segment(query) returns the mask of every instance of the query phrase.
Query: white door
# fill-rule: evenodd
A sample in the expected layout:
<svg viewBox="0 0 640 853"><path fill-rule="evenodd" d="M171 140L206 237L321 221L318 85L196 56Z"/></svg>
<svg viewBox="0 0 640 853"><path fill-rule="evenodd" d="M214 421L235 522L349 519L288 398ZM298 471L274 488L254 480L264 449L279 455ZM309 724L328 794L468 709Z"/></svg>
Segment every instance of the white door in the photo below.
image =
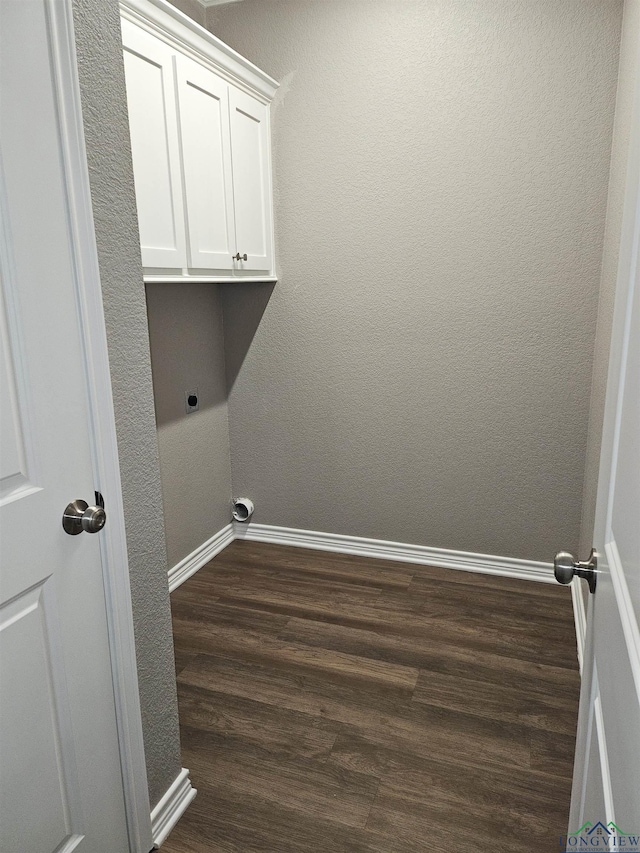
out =
<svg viewBox="0 0 640 853"><path fill-rule="evenodd" d="M236 248L241 258L236 262L236 269L243 271L260 271L270 273L272 266L272 236L269 158L269 124L267 107L249 95L231 87L230 92L231 145L233 165L233 183L236 231Z"/></svg>
<svg viewBox="0 0 640 853"><path fill-rule="evenodd" d="M123 19L122 30L127 97L133 164L143 266L147 268L181 269L187 267L187 263L179 147L176 111L176 98L172 48L130 22Z"/></svg>
<svg viewBox="0 0 640 853"><path fill-rule="evenodd" d="M1 425L0 494L0 850L5 853L127 853L128 843L101 562L101 534L67 535L60 522L66 505L75 498L95 503L85 355L80 331L78 298L61 130L66 127L58 93L60 58L56 28L68 24L70 3L59 0L0 0L0 331Z"/></svg>
<svg viewBox="0 0 640 853"><path fill-rule="evenodd" d="M589 596L588 621L569 832L567 850L602 848L607 850L640 851L640 361L640 291L638 257L640 246L640 88L637 84L635 113L628 165L625 206L621 236L617 287L598 493L598 505L594 541L598 562L595 594ZM640 85L640 53L637 80Z"/></svg>
<svg viewBox="0 0 640 853"><path fill-rule="evenodd" d="M231 158L229 128L229 85L210 70L187 57L176 55L175 59L178 91L179 121L184 172L189 251L189 266L196 271L207 270L231 271L234 267L235 230L233 204L233 189L231 181Z"/></svg>

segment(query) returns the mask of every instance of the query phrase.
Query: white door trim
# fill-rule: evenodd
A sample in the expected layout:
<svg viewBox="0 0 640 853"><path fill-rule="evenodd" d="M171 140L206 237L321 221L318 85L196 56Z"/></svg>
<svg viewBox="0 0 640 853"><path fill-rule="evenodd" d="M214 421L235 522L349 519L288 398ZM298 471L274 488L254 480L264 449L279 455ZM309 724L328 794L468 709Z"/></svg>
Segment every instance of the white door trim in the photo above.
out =
<svg viewBox="0 0 640 853"><path fill-rule="evenodd" d="M583 590L579 578L575 577L571 583L571 592L575 626L578 658L581 676L582 676L587 634L587 615L585 601L583 594Z"/></svg>
<svg viewBox="0 0 640 853"><path fill-rule="evenodd" d="M605 814L607 826L611 822L616 823L613 793L609 760L609 754L607 749L605 728L597 669L594 664L594 687L596 694L594 701L594 716L596 731L596 735L599 753L600 763L600 770L602 779L605 808Z"/></svg>
<svg viewBox="0 0 640 853"><path fill-rule="evenodd" d="M60 118L60 136L62 141L69 207L68 214L74 247L75 287L85 359L91 426L91 438L95 485L106 497L108 521L100 537L112 671L125 804L131 853L148 853L152 845L150 808L145 761L128 567L128 561L117 442L101 285L94 229L77 68L71 1L46 0L51 27L51 42Z"/></svg>

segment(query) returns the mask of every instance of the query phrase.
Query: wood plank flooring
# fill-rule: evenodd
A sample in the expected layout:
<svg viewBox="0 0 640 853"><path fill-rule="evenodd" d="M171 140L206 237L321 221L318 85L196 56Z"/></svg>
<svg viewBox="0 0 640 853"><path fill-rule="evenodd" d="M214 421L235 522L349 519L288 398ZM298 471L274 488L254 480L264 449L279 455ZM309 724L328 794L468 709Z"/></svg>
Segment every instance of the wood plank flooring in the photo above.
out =
<svg viewBox="0 0 640 853"><path fill-rule="evenodd" d="M199 794L164 846L163 853L405 853L463 850L468 853L525 853L535 849L555 853L567 825L579 688L575 635L569 590L558 586L237 540L172 594L183 759Z"/></svg>

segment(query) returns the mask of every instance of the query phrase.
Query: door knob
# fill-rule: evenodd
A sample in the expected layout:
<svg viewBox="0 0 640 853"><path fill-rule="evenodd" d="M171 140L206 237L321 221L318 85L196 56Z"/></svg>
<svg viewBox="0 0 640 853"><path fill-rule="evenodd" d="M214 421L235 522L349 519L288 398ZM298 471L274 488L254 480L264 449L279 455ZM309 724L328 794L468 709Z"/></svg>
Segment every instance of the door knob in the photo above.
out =
<svg viewBox="0 0 640 853"><path fill-rule="evenodd" d="M105 526L106 520L106 513L103 507L99 506L89 506L84 500L76 500L68 504L63 514L62 525L66 533L70 535L77 535L83 532L92 533L97 533Z"/></svg>
<svg viewBox="0 0 640 853"><path fill-rule="evenodd" d="M238 252L233 258L234 260L239 261L241 260L246 261L248 260L248 257L246 253L242 255Z"/></svg>
<svg viewBox="0 0 640 853"><path fill-rule="evenodd" d="M597 573L597 555L593 548L588 561L577 561L571 553L566 551L560 551L555 555L554 562L554 572L556 580L562 584L569 584L575 575L587 580L591 594L596 592Z"/></svg>

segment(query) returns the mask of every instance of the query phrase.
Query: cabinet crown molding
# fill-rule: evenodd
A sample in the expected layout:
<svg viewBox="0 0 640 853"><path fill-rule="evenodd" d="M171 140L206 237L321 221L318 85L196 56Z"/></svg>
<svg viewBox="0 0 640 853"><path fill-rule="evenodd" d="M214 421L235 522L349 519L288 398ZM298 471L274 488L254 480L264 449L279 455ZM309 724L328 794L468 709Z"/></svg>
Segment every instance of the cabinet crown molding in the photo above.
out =
<svg viewBox="0 0 640 853"><path fill-rule="evenodd" d="M279 86L278 82L178 9L165 0L120 0L120 10L123 18L132 22L172 45L179 48L182 53L189 52L194 59L209 66L232 83L266 103L272 100Z"/></svg>
<svg viewBox="0 0 640 853"><path fill-rule="evenodd" d="M241 2L241 0L197 0L203 7L208 8L213 6L222 5L226 5L237 2Z"/></svg>

